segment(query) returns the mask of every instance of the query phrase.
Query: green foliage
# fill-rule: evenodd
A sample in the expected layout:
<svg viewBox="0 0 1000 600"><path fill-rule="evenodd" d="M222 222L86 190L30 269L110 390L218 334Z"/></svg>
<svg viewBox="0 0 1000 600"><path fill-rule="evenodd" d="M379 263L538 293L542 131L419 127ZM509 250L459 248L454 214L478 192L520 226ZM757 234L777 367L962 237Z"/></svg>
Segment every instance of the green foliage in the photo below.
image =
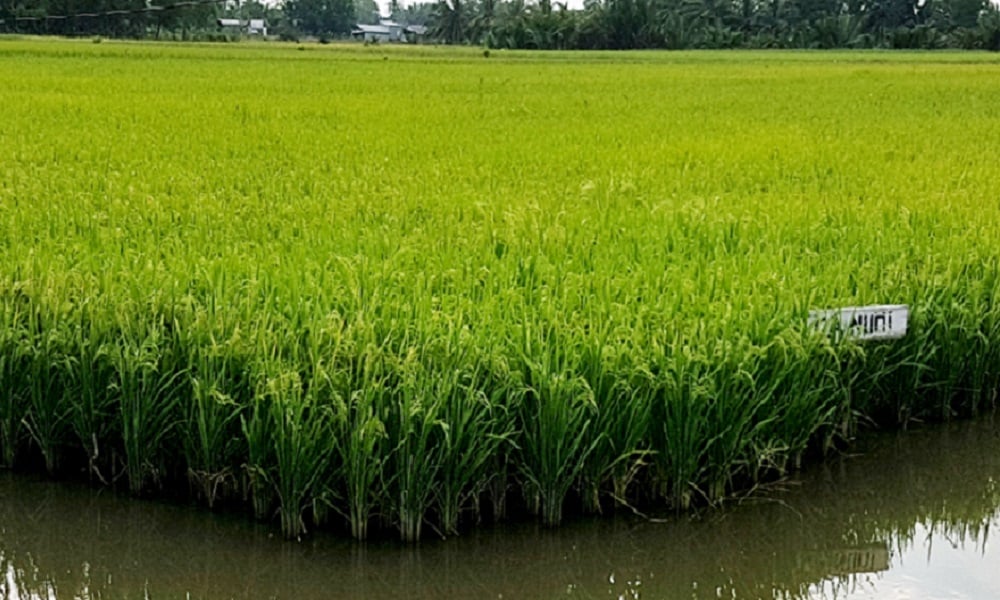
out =
<svg viewBox="0 0 1000 600"><path fill-rule="evenodd" d="M340 397L340 404L335 412L335 447L342 470L336 485L340 493L334 496L340 505L346 505L345 516L355 539L364 540L368 535L368 527L374 511L384 496L384 473L388 452L387 432L379 410L384 403L390 384L376 354L371 353L359 358L359 364L345 384L348 389Z"/></svg>
<svg viewBox="0 0 1000 600"><path fill-rule="evenodd" d="M104 483L108 482L113 469L108 442L117 437L115 413L118 407L111 389L114 373L110 357L111 340L106 338L111 332L102 331L97 321L99 317L86 308L81 308L77 313L77 319L67 320L66 324L71 336L62 358L63 388L63 404L67 407L69 424L87 458L88 475Z"/></svg>
<svg viewBox="0 0 1000 600"><path fill-rule="evenodd" d="M593 431L598 409L594 392L585 378L574 373L572 343L560 339L555 330L543 323L536 328L526 322L522 341L524 369L524 399L520 404L518 465L524 493L530 510L541 517L543 523L552 526L561 523L567 492L582 476L588 459L598 446L605 433Z"/></svg>
<svg viewBox="0 0 1000 600"><path fill-rule="evenodd" d="M350 0L286 0L283 5L284 15L294 26L298 30L311 35L323 36L349 33L356 19L367 23L367 15L356 14L355 4Z"/></svg>
<svg viewBox="0 0 1000 600"><path fill-rule="evenodd" d="M28 375L29 369L29 358L34 344L26 330L26 325L22 310L22 302L17 301L16 294L14 300L3 303L3 320L0 324L0 460L0 465L6 468L12 468L21 449L22 438L25 434L23 426L27 405L26 398L29 391Z"/></svg>
<svg viewBox="0 0 1000 600"><path fill-rule="evenodd" d="M110 391L118 406L119 428L129 489L134 494L142 494L150 480L158 484L164 471L164 461L178 417L178 406L182 398L187 396L183 378L186 373L169 346L170 340L164 339L162 329L155 323L123 323L119 338L111 350L111 360L114 371L114 378Z"/></svg>
<svg viewBox="0 0 1000 600"><path fill-rule="evenodd" d="M547 2L531 3L515 0L468 3L442 0L436 5L432 33L437 40L450 44L467 43L514 49L739 48L922 48L991 48L991 21L981 17L995 11L995 6L981 0L962 0L916 3L911 0L886 0L842 3L820 0L718 2L714 0L617 0L584 3L582 10L568 10L563 4Z"/></svg>
<svg viewBox="0 0 1000 600"><path fill-rule="evenodd" d="M283 371L266 381L265 397L270 399L268 416L272 438L266 442L273 450L273 465L260 471L263 478L272 485L279 503L279 512L282 532L289 538L297 537L307 532L303 514L316 501L317 491L326 475L333 447L330 405L322 402L323 388L314 381L305 387L295 371Z"/></svg>
<svg viewBox="0 0 1000 600"><path fill-rule="evenodd" d="M240 505L294 537L319 526L343 527L362 540L381 526L412 542L432 532L452 536L487 514L498 520L524 506L552 526L570 513L717 503L845 444L870 423L891 426L977 414L994 408L1000 379L999 224L989 207L998 170L990 150L1000 145L995 59L984 54L714 53L531 53L444 48L333 47L304 53L293 47L216 47L10 40L0 45L0 181L0 453L3 466L81 474L140 493L186 489L210 507ZM888 302L911 306L910 333L900 341L865 343L827 338L807 327L808 310ZM839 17L815 22L852 37L860 25ZM719 36L739 32L738 14L718 14ZM419 89L428 102L375 102L373 98L409 98Z"/></svg>
<svg viewBox="0 0 1000 600"><path fill-rule="evenodd" d="M193 355L189 359L190 368L188 372L191 397L187 404L183 428L194 435L183 436L183 450L188 468L188 475L200 495L211 508L219 496L234 487L239 456L245 455L245 449L240 439L238 426L244 409L250 401L251 394L243 365L234 340L222 345L213 339L188 340L186 344Z"/></svg>

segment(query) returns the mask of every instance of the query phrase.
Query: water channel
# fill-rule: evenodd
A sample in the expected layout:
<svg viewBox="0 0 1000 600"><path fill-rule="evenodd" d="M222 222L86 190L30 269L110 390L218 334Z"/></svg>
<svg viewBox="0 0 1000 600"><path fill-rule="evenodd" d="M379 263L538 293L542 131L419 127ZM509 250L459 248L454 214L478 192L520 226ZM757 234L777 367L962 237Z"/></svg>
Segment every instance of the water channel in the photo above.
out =
<svg viewBox="0 0 1000 600"><path fill-rule="evenodd" d="M812 467L780 486L719 510L651 522L635 517L578 519L555 531L527 523L481 528L457 538L407 547L391 541L360 545L331 534L317 534L300 543L281 541L273 528L252 523L239 516L216 515L191 507L135 500L79 485L0 473L0 599L255 598L309 599L330 598L526 598L680 598L883 599L1000 598L1000 544L995 538L1000 519L1000 417L868 437L846 455Z"/></svg>

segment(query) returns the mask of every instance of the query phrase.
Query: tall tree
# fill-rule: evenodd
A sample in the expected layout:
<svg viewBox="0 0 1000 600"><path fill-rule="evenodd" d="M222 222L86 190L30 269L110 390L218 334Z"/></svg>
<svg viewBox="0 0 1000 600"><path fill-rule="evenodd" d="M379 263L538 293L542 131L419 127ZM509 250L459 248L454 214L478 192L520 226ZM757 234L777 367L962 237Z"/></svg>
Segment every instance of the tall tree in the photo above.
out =
<svg viewBox="0 0 1000 600"><path fill-rule="evenodd" d="M435 23L434 31L436 35L447 43L452 44L462 43L465 39L466 23L466 18L465 4L463 0L440 0L436 6Z"/></svg>
<svg viewBox="0 0 1000 600"><path fill-rule="evenodd" d="M288 18L296 28L304 33L320 36L328 36L349 33L355 21L356 16L352 0L286 0L283 5L283 9Z"/></svg>
<svg viewBox="0 0 1000 600"><path fill-rule="evenodd" d="M987 7L988 3L987 0L946 0L946 8L951 26L970 28L976 27L980 16Z"/></svg>

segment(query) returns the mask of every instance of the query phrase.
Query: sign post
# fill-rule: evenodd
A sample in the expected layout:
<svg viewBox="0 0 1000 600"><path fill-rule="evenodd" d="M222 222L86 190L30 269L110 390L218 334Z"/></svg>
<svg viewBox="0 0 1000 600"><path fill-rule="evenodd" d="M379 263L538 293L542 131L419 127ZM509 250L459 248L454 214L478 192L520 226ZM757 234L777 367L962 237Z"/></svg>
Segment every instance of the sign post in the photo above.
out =
<svg viewBox="0 0 1000 600"><path fill-rule="evenodd" d="M810 311L808 324L820 331L838 333L847 338L858 340L880 340L900 338L906 335L908 325L909 309L907 305L872 305L874 306L852 307Z"/></svg>

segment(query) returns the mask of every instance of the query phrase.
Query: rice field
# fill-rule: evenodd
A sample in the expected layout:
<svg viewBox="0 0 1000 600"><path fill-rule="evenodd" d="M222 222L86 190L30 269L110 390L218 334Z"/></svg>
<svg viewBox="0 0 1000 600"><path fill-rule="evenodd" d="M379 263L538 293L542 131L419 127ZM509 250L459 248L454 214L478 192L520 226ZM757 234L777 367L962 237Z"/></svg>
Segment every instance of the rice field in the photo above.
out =
<svg viewBox="0 0 1000 600"><path fill-rule="evenodd" d="M485 53L469 48L258 45L212 46L2 39L0 54L0 464L127 488L136 495L191 496L212 509L245 511L278 524L289 538L323 527L364 538L390 531L409 542L524 513L556 526L568 514L673 509L716 503L849 443L861 428L967 416L994 409L1000 376L1000 217L1000 57L977 53L789 52ZM903 339L868 343L834 339L806 325L810 309L886 303L910 305L910 331Z"/></svg>

